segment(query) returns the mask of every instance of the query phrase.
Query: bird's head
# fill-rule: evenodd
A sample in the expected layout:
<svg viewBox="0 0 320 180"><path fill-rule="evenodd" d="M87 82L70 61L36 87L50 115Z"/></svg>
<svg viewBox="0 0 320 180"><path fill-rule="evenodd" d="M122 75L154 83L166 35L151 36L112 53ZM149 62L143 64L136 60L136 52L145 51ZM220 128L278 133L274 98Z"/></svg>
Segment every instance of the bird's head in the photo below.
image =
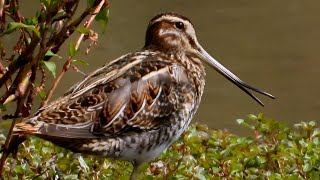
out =
<svg viewBox="0 0 320 180"><path fill-rule="evenodd" d="M268 93L256 88L249 85L244 82L231 72L222 65L204 50L198 41L196 35L195 30L193 25L189 19L181 15L174 13L162 13L155 16L150 22L147 29L144 49L151 49L159 51L163 51L165 53L184 53L189 55L194 56L200 59L217 71L241 89L250 96L261 105L263 106L263 103L255 96L247 90L249 89L274 99L274 96Z"/></svg>

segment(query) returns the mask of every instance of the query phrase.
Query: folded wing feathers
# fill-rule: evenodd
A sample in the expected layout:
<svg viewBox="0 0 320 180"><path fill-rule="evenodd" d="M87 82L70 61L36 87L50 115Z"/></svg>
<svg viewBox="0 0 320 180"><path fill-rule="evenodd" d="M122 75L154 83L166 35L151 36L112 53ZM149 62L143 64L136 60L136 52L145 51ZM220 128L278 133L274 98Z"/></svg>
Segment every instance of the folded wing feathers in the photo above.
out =
<svg viewBox="0 0 320 180"><path fill-rule="evenodd" d="M164 65L160 68L150 67L154 69L146 74L141 75L141 78L132 82L123 75L129 72L131 68L143 63L142 58L129 63L118 70L112 70L107 73L96 71L81 82L72 89L72 93L68 94L69 100L61 103L52 102L57 105L49 107L53 109L59 109L63 103L69 103L67 104L77 103L81 105L81 100L89 96L97 97L95 103L81 110L81 113L76 114L82 117L85 111L87 119L82 122L66 124L55 124L61 121L43 122L34 123L25 122L17 124L14 130L16 133L35 134L45 134L51 136L74 138L87 138L98 137L95 135L111 135L130 130L130 128L140 128L141 130L155 128L161 123L157 117L163 117L170 114L174 110L173 105L166 96L170 94L172 82L179 80L179 73L173 72L167 64ZM115 85L111 92L106 94L103 88L110 83ZM162 115L158 115L162 113L161 104L166 104L167 106ZM90 94L95 88L99 93L94 95ZM39 115L46 112L45 108ZM73 105L76 108L80 106ZM156 65L160 65L158 61Z"/></svg>

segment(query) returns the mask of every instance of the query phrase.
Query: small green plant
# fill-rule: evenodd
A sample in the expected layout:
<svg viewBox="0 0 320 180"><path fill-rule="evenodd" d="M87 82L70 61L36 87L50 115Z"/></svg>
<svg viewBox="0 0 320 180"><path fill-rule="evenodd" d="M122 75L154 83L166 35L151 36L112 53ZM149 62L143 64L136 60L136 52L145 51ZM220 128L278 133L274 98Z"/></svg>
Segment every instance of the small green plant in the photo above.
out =
<svg viewBox="0 0 320 180"><path fill-rule="evenodd" d="M139 178L148 179L255 179L320 179L320 128L314 121L308 122L304 122L297 124L292 128L283 123L264 117L261 114L257 116L251 115L245 120L236 120L239 124L246 127L255 135L251 137L241 137L219 130L211 130L207 126L200 124L194 124L182 135L180 139L164 152L159 158L152 162L143 166ZM130 163L118 161L114 161L104 158L79 154L75 154L67 150L54 145L49 142L33 137L31 137L20 146L16 159L10 157L5 168L4 178L21 179L52 179L57 176L63 179L128 179L132 168ZM3 134L0 138L0 143L4 142Z"/></svg>
<svg viewBox="0 0 320 180"><path fill-rule="evenodd" d="M30 116L31 109L38 95L41 99L41 104L36 105L42 107L48 103L60 81L67 71L71 68L78 72L82 72L77 68L76 64L86 64L87 62L74 59L82 41L89 40L85 53L88 54L92 46L96 44L98 39L98 32L91 27L94 20L100 23L103 32L108 24L109 14L109 2L106 0L89 0L85 1L75 0L41 0L33 6L38 8L32 16L26 16L27 13L21 8L25 2L18 0L0 1L0 107L0 111L3 120L12 120L11 127L6 129L8 133L6 141L1 148L3 154L0 160L0 176L1 176L7 156L13 151L9 145L12 139L12 132L14 125L22 119ZM60 50L65 43L69 43L69 54L67 58L58 55ZM53 84L46 82L46 78L48 73L54 77ZM57 68L56 63L64 63L61 69ZM75 41L69 38L77 35L79 38ZM65 59L65 61L55 61L55 58ZM1 125L6 122L0 121ZM45 87L50 84L50 88Z"/></svg>

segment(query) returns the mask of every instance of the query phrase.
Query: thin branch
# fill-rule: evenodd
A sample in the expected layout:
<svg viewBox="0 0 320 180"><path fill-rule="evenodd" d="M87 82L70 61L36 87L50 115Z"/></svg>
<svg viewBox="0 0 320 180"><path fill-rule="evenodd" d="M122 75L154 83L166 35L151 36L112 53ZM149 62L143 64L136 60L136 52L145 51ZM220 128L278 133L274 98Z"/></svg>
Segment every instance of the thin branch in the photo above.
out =
<svg viewBox="0 0 320 180"><path fill-rule="evenodd" d="M80 69L75 66L71 64L71 67L77 72L83 75L84 76L86 76L86 73L82 72Z"/></svg>
<svg viewBox="0 0 320 180"><path fill-rule="evenodd" d="M6 163L7 158L10 154L11 152L9 150L9 146L12 139L12 135L14 126L12 125L11 125L6 141L2 148L3 153L0 162L0 175L2 174L4 166ZM18 99L17 108L14 116L17 117L21 116L21 111L23 107L25 96L23 97ZM19 118L14 118L12 122L12 124L16 124L16 122L18 119Z"/></svg>
<svg viewBox="0 0 320 180"><path fill-rule="evenodd" d="M72 18L75 13L73 12L69 12L69 15L66 17L68 17L65 23L64 22L65 26L63 26L59 33L55 34L53 38L51 38L47 44L47 45L53 53L57 53L59 50L59 49L61 46L70 35L74 33L75 27L79 26L79 25L82 21L84 19L88 16L90 12L92 7L91 7L89 8L88 8L75 20L71 23L69 25L69 22ZM49 56L45 57L44 61L48 61L51 57L52 56ZM78 5L76 4L73 10L76 11ZM79 3L79 1L75 2L78 3Z"/></svg>
<svg viewBox="0 0 320 180"><path fill-rule="evenodd" d="M69 23L76 11L80 0L76 0L74 1L60 1L57 7L47 7L49 11L42 10L45 16L38 16L38 22L39 26L35 26L40 30L41 39L33 32L31 37L31 41L28 45L25 40L23 41L26 47L22 48L20 46L16 48L22 52L15 61L11 60L7 70L0 79L0 88L10 80L15 74L18 71L12 84L5 94L0 99L0 103L3 103L10 95L14 95L17 100L17 105L15 113L13 116L13 121L11 126L5 143L2 150L3 151L0 163L0 174L1 176L7 158L10 154L16 152L18 145L25 140L25 136L12 136L14 126L20 119L29 115L30 110L34 97L38 90L33 86L36 79L37 72L41 60L45 60L45 56L48 50L52 50L54 54L65 41L75 30L79 25L88 15L92 14L84 25L85 29L89 27L99 11L107 4L106 0L96 0L92 6L88 8L76 19L73 22ZM66 11L69 16L66 16L65 22L60 32L55 33L51 33L51 36L47 37L53 21L53 17L57 14L59 9L64 7L67 8ZM70 67L73 57L69 56L64 65L62 70L54 82L53 86L49 92L48 95L41 105L44 106L48 102L61 79L65 73ZM8 1L8 9L13 8L17 10L11 14L8 14L13 20L18 22L25 21L19 10L19 0L14 0L12 1ZM80 44L83 40L85 34L81 34L76 42L75 49L79 49ZM29 33L27 30L22 32L23 38L26 38L25 33ZM41 85L44 85L45 76L43 74ZM35 56L35 50L38 50L37 54ZM6 9L4 12L7 14Z"/></svg>
<svg viewBox="0 0 320 180"><path fill-rule="evenodd" d="M8 134L5 143L2 147L3 155L0 161L0 175L1 175L8 156L13 152L16 151L17 146L12 147L11 142L15 143L20 140L13 139L13 129L15 125L21 117L25 117L29 116L30 109L25 106L25 100L29 101L33 99L32 97L34 90L33 85L36 78L36 74L40 60L42 60L48 50L46 45L47 41L46 36L50 25L52 21L50 17L49 20L45 25L45 27L40 26L40 33L42 36L41 41L34 32L33 35L33 39L37 39L32 41L38 42L34 46L32 51L23 51L30 60L26 62L31 62L20 69L13 83L13 84L5 95L6 96L10 91L13 92L20 89L19 94L16 98L18 99L16 111ZM36 57L33 57L33 50L40 41L40 46L39 51ZM21 90L20 88L24 78L26 78L29 73L31 74L30 78ZM2 97L2 101L7 100ZM20 16L19 11L17 15ZM30 47L32 43L28 46ZM3 79L1 77L0 81ZM17 145L19 145L19 141L18 143ZM13 1L16 2L18 1Z"/></svg>
<svg viewBox="0 0 320 180"><path fill-rule="evenodd" d="M0 63L0 74L3 75L5 74L7 70L5 68L1 62ZM11 85L11 81L10 83L11 79L9 79L5 84L7 90L9 90L9 89Z"/></svg>
<svg viewBox="0 0 320 180"><path fill-rule="evenodd" d="M41 104L40 108L46 105L50 99L52 97L53 93L57 87L57 86L67 70L68 70L72 62L72 56L69 56L67 60L64 65L62 70L55 80L46 98ZM99 12L106 2L105 0L101 0L99 4L95 8L92 15L91 15L89 19L86 23L84 27L86 28L90 27L90 26L92 22L96 16L98 12ZM75 46L75 50L78 50L81 42L82 42L83 38L84 38L84 34L81 34L76 42Z"/></svg>
<svg viewBox="0 0 320 180"><path fill-rule="evenodd" d="M16 61L13 61L13 62L9 64L8 70L0 79L0 88L2 87L5 82L7 82L8 79L20 68L25 65L30 61L31 61L32 55L33 54L29 52L34 52L34 50L37 46L40 40L41 39L35 36L32 40L30 44L29 44L24 52L18 57Z"/></svg>

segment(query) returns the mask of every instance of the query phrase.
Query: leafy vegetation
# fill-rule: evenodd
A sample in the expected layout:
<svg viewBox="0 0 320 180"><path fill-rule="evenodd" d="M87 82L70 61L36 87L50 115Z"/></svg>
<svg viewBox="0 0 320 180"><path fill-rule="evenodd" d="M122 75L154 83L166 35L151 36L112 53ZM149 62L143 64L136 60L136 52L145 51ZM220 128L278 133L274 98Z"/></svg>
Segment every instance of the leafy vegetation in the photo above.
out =
<svg viewBox="0 0 320 180"><path fill-rule="evenodd" d="M241 137L225 132L218 130L211 130L207 126L199 124L194 124L182 135L180 139L169 148L156 160L142 167L139 178L148 179L255 179L320 179L320 128L314 121L297 124L292 128L283 123L264 117L261 114L257 116L251 115L245 120L236 120L239 124L248 128L255 135L252 137ZM49 142L33 137L31 137L21 145L16 159L10 157L5 168L4 178L21 179L51 179L59 177L62 179L128 179L132 169L131 164L127 162L115 161L99 157L79 154L75 154L67 150L54 145ZM0 143L4 143L4 137L2 134Z"/></svg>
<svg viewBox="0 0 320 180"><path fill-rule="evenodd" d="M2 175L4 164L8 155L16 148L8 146L15 139L11 139L14 125L22 119L30 116L31 109L38 95L42 102L35 106L44 107L49 101L62 78L69 69L83 74L75 64L88 64L86 61L73 59L75 58L82 42L87 41L85 53L88 54L93 46L97 44L98 38L98 33L92 26L95 19L104 32L107 26L109 18L109 2L106 0L89 0L85 1L75 0L59 1L61 0L41 0L34 5L35 10L33 15L25 15L32 13L26 8L22 8L28 3L20 0L0 1L0 107L0 112L3 120L9 119L13 120L8 131L8 137L1 147L3 154L0 160L0 176ZM66 42L70 44L68 57L63 57L58 55ZM54 81L50 82L45 81L48 73L53 75ZM66 60L55 61L56 57ZM75 41L69 38L79 36ZM19 170L19 166L15 166L15 170ZM61 68L55 64L59 62ZM1 125L6 122L0 121Z"/></svg>

